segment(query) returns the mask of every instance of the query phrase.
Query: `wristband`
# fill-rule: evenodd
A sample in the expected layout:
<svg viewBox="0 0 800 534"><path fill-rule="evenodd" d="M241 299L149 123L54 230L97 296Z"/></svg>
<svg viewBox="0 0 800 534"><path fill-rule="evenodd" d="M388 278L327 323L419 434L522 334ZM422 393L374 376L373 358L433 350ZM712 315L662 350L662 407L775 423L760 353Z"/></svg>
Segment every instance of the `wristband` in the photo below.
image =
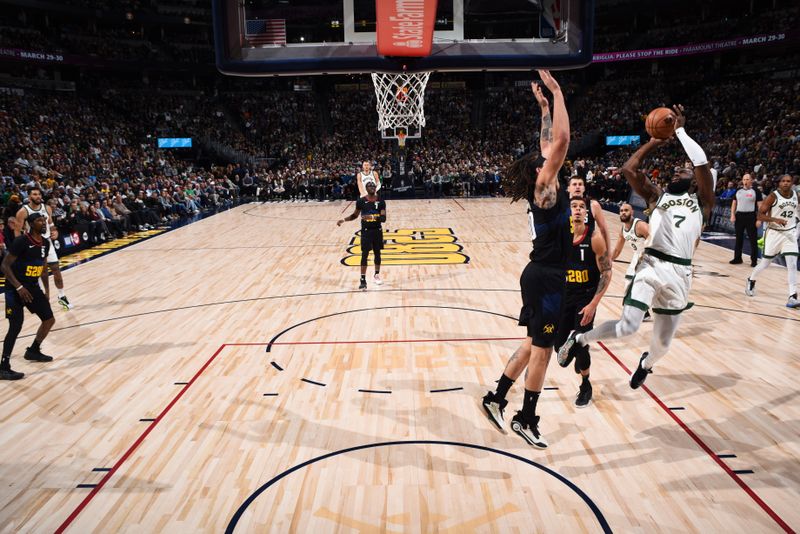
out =
<svg viewBox="0 0 800 534"><path fill-rule="evenodd" d="M15 289L17 290L15 291L18 291L24 287L25 286L21 285Z"/></svg>

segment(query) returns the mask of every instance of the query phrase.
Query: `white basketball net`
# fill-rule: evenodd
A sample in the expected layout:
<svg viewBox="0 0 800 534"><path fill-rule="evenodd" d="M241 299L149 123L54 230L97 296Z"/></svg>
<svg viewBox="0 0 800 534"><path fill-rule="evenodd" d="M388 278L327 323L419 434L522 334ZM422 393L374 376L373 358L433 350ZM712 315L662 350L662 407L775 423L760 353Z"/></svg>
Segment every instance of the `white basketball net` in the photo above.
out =
<svg viewBox="0 0 800 534"><path fill-rule="evenodd" d="M397 138L397 133L403 130L407 137L419 137L421 128L425 126L424 103L424 93L431 72L420 72L418 73L373 73L372 78L374 83L379 121L378 127L384 137ZM409 135L409 126L414 126L417 134ZM387 134L387 130L392 130L395 135Z"/></svg>

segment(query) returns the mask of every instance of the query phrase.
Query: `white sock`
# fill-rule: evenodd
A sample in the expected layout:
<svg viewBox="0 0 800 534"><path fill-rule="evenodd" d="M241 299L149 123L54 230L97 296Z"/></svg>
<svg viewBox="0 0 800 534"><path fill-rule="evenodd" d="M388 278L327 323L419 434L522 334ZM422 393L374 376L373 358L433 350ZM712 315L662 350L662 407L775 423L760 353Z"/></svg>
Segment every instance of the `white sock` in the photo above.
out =
<svg viewBox="0 0 800 534"><path fill-rule="evenodd" d="M797 259L793 256L785 256L786 261L787 265L787 271L789 290L789 295L791 296L796 294L797 290Z"/></svg>
<svg viewBox="0 0 800 534"><path fill-rule="evenodd" d="M63 289L64 288L57 288L58 290L58 294L59 298L61 298L65 297L65 293Z"/></svg>

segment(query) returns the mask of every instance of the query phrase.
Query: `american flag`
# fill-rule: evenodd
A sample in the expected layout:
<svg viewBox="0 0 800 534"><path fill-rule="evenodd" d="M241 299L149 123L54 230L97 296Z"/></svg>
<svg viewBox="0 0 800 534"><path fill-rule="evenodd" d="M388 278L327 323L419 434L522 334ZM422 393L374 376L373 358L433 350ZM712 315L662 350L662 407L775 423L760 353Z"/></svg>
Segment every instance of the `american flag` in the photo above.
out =
<svg viewBox="0 0 800 534"><path fill-rule="evenodd" d="M246 21L246 37L249 43L253 45L278 44L286 44L286 19L255 19Z"/></svg>

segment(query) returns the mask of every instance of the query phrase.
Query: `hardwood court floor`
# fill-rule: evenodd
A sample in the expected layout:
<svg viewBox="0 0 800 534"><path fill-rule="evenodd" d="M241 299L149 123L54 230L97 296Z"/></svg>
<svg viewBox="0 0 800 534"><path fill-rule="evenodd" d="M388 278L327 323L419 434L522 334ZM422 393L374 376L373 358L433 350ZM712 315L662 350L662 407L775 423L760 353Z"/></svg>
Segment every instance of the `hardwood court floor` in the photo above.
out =
<svg viewBox="0 0 800 534"><path fill-rule="evenodd" d="M749 267L727 265L731 253L707 242L699 245L692 299L698 304L687 313L672 348L647 381L649 391L628 389L628 371L647 347L651 322L629 339L593 348L594 404L580 411L572 405L579 380L552 362L540 404L541 428L551 445L545 452L531 448L513 433L503 434L489 424L477 401L494 383L523 332L514 319L519 310L518 278L530 248L524 207L500 199L389 201L388 237L399 241L386 247L385 286L357 292L357 268L341 264L358 225L335 226L335 220L354 207L346 203L245 205L129 247L64 272L74 311L57 313L57 326L42 348L58 358L52 364L34 365L21 357L38 322L28 315L12 361L25 380L0 384L0 527L4 532L222 532L595 532L780 531L800 528L800 401L797 387L800 311L785 309L785 269L773 267L758 281L758 297L745 299L742 289ZM625 263L615 263L612 287L597 313L600 321L619 316ZM521 384L511 390L508 419L521 403ZM607 214L615 238L619 218Z"/></svg>

